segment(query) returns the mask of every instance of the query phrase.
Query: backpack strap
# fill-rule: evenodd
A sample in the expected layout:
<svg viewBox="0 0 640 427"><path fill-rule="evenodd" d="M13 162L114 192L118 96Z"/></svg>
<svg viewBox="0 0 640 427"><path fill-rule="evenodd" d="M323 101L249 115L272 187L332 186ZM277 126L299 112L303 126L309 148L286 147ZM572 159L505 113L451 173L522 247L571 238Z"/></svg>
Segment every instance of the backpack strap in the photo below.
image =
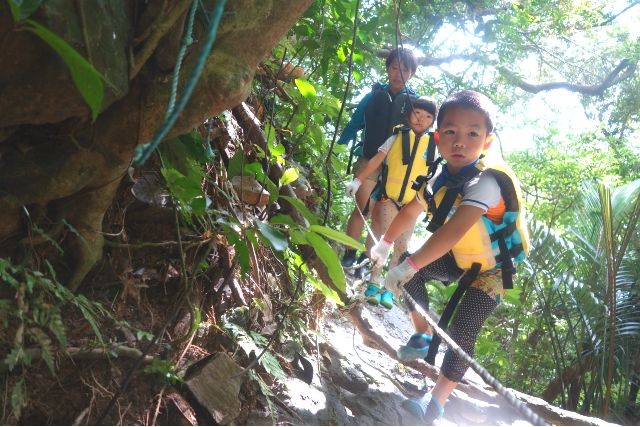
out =
<svg viewBox="0 0 640 427"><path fill-rule="evenodd" d="M503 289L513 289L513 276L516 270L512 259L524 250L522 244L515 245L509 250L506 243L506 238L514 233L517 227L515 223L510 223L505 227L490 234L491 241L498 241L499 255L496 256L496 262L501 262Z"/></svg>
<svg viewBox="0 0 640 427"><path fill-rule="evenodd" d="M427 230L433 233L440 227L443 225L458 195L461 194L465 183L480 173L480 170L474 167L470 169L465 173L458 174L448 179L444 185L447 189L445 194L440 204L434 212L433 212L431 220L427 226ZM430 202L430 208L433 206Z"/></svg>

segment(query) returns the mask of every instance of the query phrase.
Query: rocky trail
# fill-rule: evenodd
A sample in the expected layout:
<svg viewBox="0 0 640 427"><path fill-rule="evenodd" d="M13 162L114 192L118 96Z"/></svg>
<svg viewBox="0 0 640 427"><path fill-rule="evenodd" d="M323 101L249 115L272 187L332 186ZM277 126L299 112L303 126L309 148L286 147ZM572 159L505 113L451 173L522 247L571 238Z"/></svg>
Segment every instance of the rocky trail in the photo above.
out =
<svg viewBox="0 0 640 427"><path fill-rule="evenodd" d="M313 368L313 375L309 384L299 378L288 378L280 401L290 409L279 416L279 422L302 425L415 425L421 422L402 409L401 402L408 397L421 395L434 384L429 378L391 358L386 353L367 345L349 318L337 310L333 310L324 320L317 344L319 359L310 355L305 356ZM473 370L469 369L460 385L454 392L446 405L444 419L439 421L439 425L531 425L522 415L480 378ZM364 321L390 345L395 348L404 343L413 331L412 325L402 304L397 303L392 310L363 303L361 312ZM523 401L550 424L561 425L605 425L610 424L596 418L588 417L552 406L543 400L511 390ZM446 347L442 344L436 362L437 367L441 364ZM260 424L268 420L254 419L255 424Z"/></svg>

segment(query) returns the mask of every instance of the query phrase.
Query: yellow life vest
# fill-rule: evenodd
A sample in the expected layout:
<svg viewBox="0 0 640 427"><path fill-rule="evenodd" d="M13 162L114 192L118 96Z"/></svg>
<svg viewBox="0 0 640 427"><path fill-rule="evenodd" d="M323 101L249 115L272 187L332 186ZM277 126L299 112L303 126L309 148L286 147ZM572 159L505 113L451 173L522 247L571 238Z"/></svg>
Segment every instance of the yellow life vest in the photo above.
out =
<svg viewBox="0 0 640 427"><path fill-rule="evenodd" d="M425 175L429 172L429 162L427 151L431 140L432 147L431 151L435 153L435 142L433 142L433 133L424 133L416 143L414 130L398 127L393 131L397 135L395 140L386 156L385 169L381 177L385 195L400 205L406 204L415 198L416 190L412 189L412 183L418 176Z"/></svg>
<svg viewBox="0 0 640 427"><path fill-rule="evenodd" d="M484 215L473 225L453 247L451 251L458 266L462 269L467 270L471 268L474 263L480 264L480 272L496 268L503 268L503 280L505 289L511 288L511 280L510 276L505 282L505 274L514 274L514 263L521 261L528 255L530 246L529 234L527 229L524 209L519 181L509 166L502 162L494 162L487 164L481 159L475 166L475 170L470 170L471 174L467 179L463 179L454 184L446 183L432 195L425 186L423 191L418 193L418 199L429 212L433 219L438 216L443 217L445 223L451 216L452 207L458 208L462 200L462 187L471 177L483 174L491 174L496 180L500 188L502 198L505 204L505 212L501 222L497 224ZM443 202L449 189L452 195L457 190L453 204L448 210ZM430 225L429 229L433 232L440 224Z"/></svg>

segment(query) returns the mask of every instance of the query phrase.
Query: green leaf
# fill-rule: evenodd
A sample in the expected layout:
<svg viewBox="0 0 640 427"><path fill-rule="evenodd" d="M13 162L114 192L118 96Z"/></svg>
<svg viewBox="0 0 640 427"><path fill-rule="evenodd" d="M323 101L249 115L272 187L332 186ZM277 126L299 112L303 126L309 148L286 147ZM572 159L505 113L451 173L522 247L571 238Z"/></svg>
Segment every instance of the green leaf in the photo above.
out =
<svg viewBox="0 0 640 427"><path fill-rule="evenodd" d="M509 289L505 291L504 298L505 301L518 307L522 306L522 303L520 299L520 295L522 290L521 288L516 288L514 287L513 289Z"/></svg>
<svg viewBox="0 0 640 427"><path fill-rule="evenodd" d="M11 393L11 406L13 411L13 415L16 419L20 419L22 408L25 406L27 398L26 397L26 390L24 378L21 378L14 386Z"/></svg>
<svg viewBox="0 0 640 427"><path fill-rule="evenodd" d="M335 290L329 287L321 281L318 280L314 277L308 274L307 277L312 285L318 290L328 299L332 301L338 305L344 305L344 304Z"/></svg>
<svg viewBox="0 0 640 427"><path fill-rule="evenodd" d="M225 232L225 235L229 243L233 246L235 250L234 261L237 261L240 265L242 273L247 273L250 269L250 256L248 248L244 241L237 232L227 225L222 225Z"/></svg>
<svg viewBox="0 0 640 427"><path fill-rule="evenodd" d="M40 6L43 0L8 0L9 5L15 22L22 21L27 18L35 12Z"/></svg>
<svg viewBox="0 0 640 427"><path fill-rule="evenodd" d="M295 226L297 225L293 219L288 215L282 214L275 214L269 221L270 224L275 225L286 225Z"/></svg>
<svg viewBox="0 0 640 427"><path fill-rule="evenodd" d="M343 270L338 257L329 244L319 235L311 231L310 231L305 236L307 241L314 249L317 255L327 268L330 277L337 289L344 293L346 289L346 282Z"/></svg>
<svg viewBox="0 0 640 427"><path fill-rule="evenodd" d="M269 224L258 220L257 225L260 232L269 242L274 249L278 251L282 251L288 247L288 241L286 235L281 232L277 229Z"/></svg>
<svg viewBox="0 0 640 427"><path fill-rule="evenodd" d="M281 178L280 179L280 186L288 185L289 184L297 180L300 174L297 168L288 168L283 174Z"/></svg>
<svg viewBox="0 0 640 427"><path fill-rule="evenodd" d="M306 206L300 199L294 197L288 196L282 196L278 196L285 200L294 206L303 216L310 224L318 224L319 220Z"/></svg>
<svg viewBox="0 0 640 427"><path fill-rule="evenodd" d="M272 146L271 147L270 151L273 156L281 156L285 154L286 154L286 149L283 144L279 143Z"/></svg>
<svg viewBox="0 0 640 427"><path fill-rule="evenodd" d="M312 231L323 235L339 243L343 244L361 251L365 251L365 247L363 243L357 241L351 237L344 233L330 228L325 226L319 225L312 225L308 227L309 231Z"/></svg>
<svg viewBox="0 0 640 427"><path fill-rule="evenodd" d="M318 96L316 90L312 84L305 80L295 79L295 83L302 96L308 99L314 99Z"/></svg>
<svg viewBox="0 0 640 427"><path fill-rule="evenodd" d="M286 375L277 359L268 351L262 355L260 359L260 363L265 369L271 375L278 380L282 381L286 380Z"/></svg>
<svg viewBox="0 0 640 427"><path fill-rule="evenodd" d="M83 57L63 39L40 24L32 20L26 20L25 22L32 27L28 29L36 34L53 48L61 57L69 69L73 82L85 101L90 107L92 114L92 120L95 121L101 109L104 92L103 79L102 75Z"/></svg>

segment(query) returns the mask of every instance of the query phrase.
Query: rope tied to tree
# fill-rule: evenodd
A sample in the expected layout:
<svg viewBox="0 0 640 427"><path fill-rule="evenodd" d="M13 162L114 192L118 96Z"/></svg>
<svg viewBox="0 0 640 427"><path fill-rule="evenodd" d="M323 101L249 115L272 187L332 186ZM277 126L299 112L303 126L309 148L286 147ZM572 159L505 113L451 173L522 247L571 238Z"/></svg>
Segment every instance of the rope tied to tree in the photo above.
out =
<svg viewBox="0 0 640 427"><path fill-rule="evenodd" d="M204 68L204 66L213 46L224 9L227 0L217 0L216 4L212 12L211 21L201 52L197 58L195 66L184 87L184 91L174 109L171 105L171 98L175 98L175 91L177 91L177 81L172 86L172 95L170 99L166 116L164 121L149 143L138 146L135 151L134 162L138 165L144 164L151 154L166 136L173 126L189 100ZM183 46L190 41L191 36L188 30L187 35L183 41ZM180 68L178 60L174 69L174 80ZM192 14L195 8L192 4Z"/></svg>

